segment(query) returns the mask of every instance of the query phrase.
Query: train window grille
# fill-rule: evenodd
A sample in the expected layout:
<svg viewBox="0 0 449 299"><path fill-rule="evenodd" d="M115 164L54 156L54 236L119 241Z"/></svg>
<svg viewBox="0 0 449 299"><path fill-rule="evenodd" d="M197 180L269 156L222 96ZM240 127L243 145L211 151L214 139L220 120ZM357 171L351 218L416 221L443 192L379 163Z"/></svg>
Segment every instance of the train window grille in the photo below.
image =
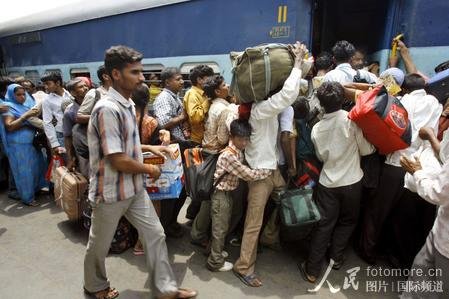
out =
<svg viewBox="0 0 449 299"><path fill-rule="evenodd" d="M160 75L165 66L161 64L143 64L143 74L145 78L145 82L148 86L151 84L158 85L156 86L161 86Z"/></svg>
<svg viewBox="0 0 449 299"><path fill-rule="evenodd" d="M180 92L180 96L183 97L188 89L191 88L192 84L189 78L190 71L196 66L199 65L203 65L201 64L207 65L213 69L214 73L214 74L219 75L221 72L220 68L218 64L214 62L190 62L186 63L183 63L180 68L181 73L184 81L184 87L182 91Z"/></svg>
<svg viewBox="0 0 449 299"><path fill-rule="evenodd" d="M76 77L84 77L91 78L91 76L90 72L88 68L72 68L70 71L70 75L71 79L72 79Z"/></svg>
<svg viewBox="0 0 449 299"><path fill-rule="evenodd" d="M38 71L36 70L29 70L25 71L25 78L31 81L35 84L37 84L40 80L40 75Z"/></svg>
<svg viewBox="0 0 449 299"><path fill-rule="evenodd" d="M17 71L10 71L9 73L8 71L8 76L13 79L15 79L24 75L21 72Z"/></svg>

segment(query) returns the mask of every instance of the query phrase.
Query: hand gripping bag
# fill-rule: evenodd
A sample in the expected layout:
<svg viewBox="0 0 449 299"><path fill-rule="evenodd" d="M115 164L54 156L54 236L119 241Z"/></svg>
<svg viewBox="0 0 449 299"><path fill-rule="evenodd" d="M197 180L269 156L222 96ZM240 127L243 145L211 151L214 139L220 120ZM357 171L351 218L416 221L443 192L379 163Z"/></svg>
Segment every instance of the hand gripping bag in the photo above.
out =
<svg viewBox="0 0 449 299"><path fill-rule="evenodd" d="M380 154L388 154L401 149L407 148L411 142L411 125L409 120L407 111L397 98L389 95L385 87L379 86L360 95L357 99L355 105L349 113L349 118L357 124L361 129L366 139L376 147Z"/></svg>

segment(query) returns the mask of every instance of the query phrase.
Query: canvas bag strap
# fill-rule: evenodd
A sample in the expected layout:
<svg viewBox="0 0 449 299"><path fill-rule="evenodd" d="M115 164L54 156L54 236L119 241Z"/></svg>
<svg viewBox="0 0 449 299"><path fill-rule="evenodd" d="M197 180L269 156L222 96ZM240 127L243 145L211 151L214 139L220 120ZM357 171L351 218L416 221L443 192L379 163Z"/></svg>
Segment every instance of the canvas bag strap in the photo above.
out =
<svg viewBox="0 0 449 299"><path fill-rule="evenodd" d="M271 69L269 53L269 48L265 48L263 51L264 62L265 66L265 93L268 95L270 93L271 81Z"/></svg>

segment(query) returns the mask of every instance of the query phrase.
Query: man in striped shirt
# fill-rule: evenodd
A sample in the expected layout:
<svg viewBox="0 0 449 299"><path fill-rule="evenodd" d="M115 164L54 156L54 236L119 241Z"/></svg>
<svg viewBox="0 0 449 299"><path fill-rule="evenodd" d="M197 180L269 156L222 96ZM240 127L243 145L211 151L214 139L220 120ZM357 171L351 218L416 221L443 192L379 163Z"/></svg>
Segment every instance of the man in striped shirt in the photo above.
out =
<svg viewBox="0 0 449 299"><path fill-rule="evenodd" d="M124 215L137 229L144 246L152 290L157 298L189 298L196 295L195 291L178 288L174 274L169 263L164 231L144 187L143 174L148 174L156 180L160 175L160 169L153 165L144 165L136 119L134 104L130 98L132 91L143 82L142 54L130 48L115 45L106 51L105 60L105 68L112 80L112 86L105 97L98 101L92 113L88 128L88 136L90 167L90 182L89 197L92 207L92 221L84 264L84 291L98 298L115 298L119 295L117 290L111 288L106 275L105 260L119 220Z"/></svg>

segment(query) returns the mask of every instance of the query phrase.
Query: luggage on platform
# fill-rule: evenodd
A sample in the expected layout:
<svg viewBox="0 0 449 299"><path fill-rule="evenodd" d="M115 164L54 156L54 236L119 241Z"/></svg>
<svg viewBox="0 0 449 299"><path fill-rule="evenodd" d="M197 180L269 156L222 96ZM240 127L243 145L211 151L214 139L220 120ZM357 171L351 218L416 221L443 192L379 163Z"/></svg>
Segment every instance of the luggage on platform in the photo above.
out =
<svg viewBox="0 0 449 299"><path fill-rule="evenodd" d="M246 103L262 101L281 90L285 81L290 74L294 64L295 57L291 48L285 44L270 43L248 48L242 52L231 52L230 55L233 66L233 75L230 89L232 94L236 96L241 102ZM303 65L303 76L305 76L312 66L312 60L308 59Z"/></svg>
<svg viewBox="0 0 449 299"><path fill-rule="evenodd" d="M412 132L410 122L408 118L408 114L406 110L397 98L389 95L385 87L380 86L363 93L357 99L355 105L349 113L349 118L357 124L361 129L366 139L375 146L380 154L387 154L402 149L406 148L410 145Z"/></svg>
<svg viewBox="0 0 449 299"><path fill-rule="evenodd" d="M441 104L444 105L449 97L449 69L440 72L428 80L425 90L426 89L427 93L432 95L436 97Z"/></svg>
<svg viewBox="0 0 449 299"><path fill-rule="evenodd" d="M313 189L290 189L281 193L280 198L280 207L279 211L282 224L287 227L298 227L307 226L315 223L320 220L320 214L316 205L312 198L313 194Z"/></svg>
<svg viewBox="0 0 449 299"><path fill-rule="evenodd" d="M57 204L62 207L65 212L70 220L78 220L81 218L83 207L85 193L87 189L88 183L84 176L77 172L72 172L68 170L65 166L57 167L54 175L55 181L54 193Z"/></svg>
<svg viewBox="0 0 449 299"><path fill-rule="evenodd" d="M122 253L128 249L135 246L138 239L138 232L125 217L121 217L118 224L112 241L110 247L109 252L113 254L118 254ZM83 227L90 231L92 210L89 203L83 211Z"/></svg>

